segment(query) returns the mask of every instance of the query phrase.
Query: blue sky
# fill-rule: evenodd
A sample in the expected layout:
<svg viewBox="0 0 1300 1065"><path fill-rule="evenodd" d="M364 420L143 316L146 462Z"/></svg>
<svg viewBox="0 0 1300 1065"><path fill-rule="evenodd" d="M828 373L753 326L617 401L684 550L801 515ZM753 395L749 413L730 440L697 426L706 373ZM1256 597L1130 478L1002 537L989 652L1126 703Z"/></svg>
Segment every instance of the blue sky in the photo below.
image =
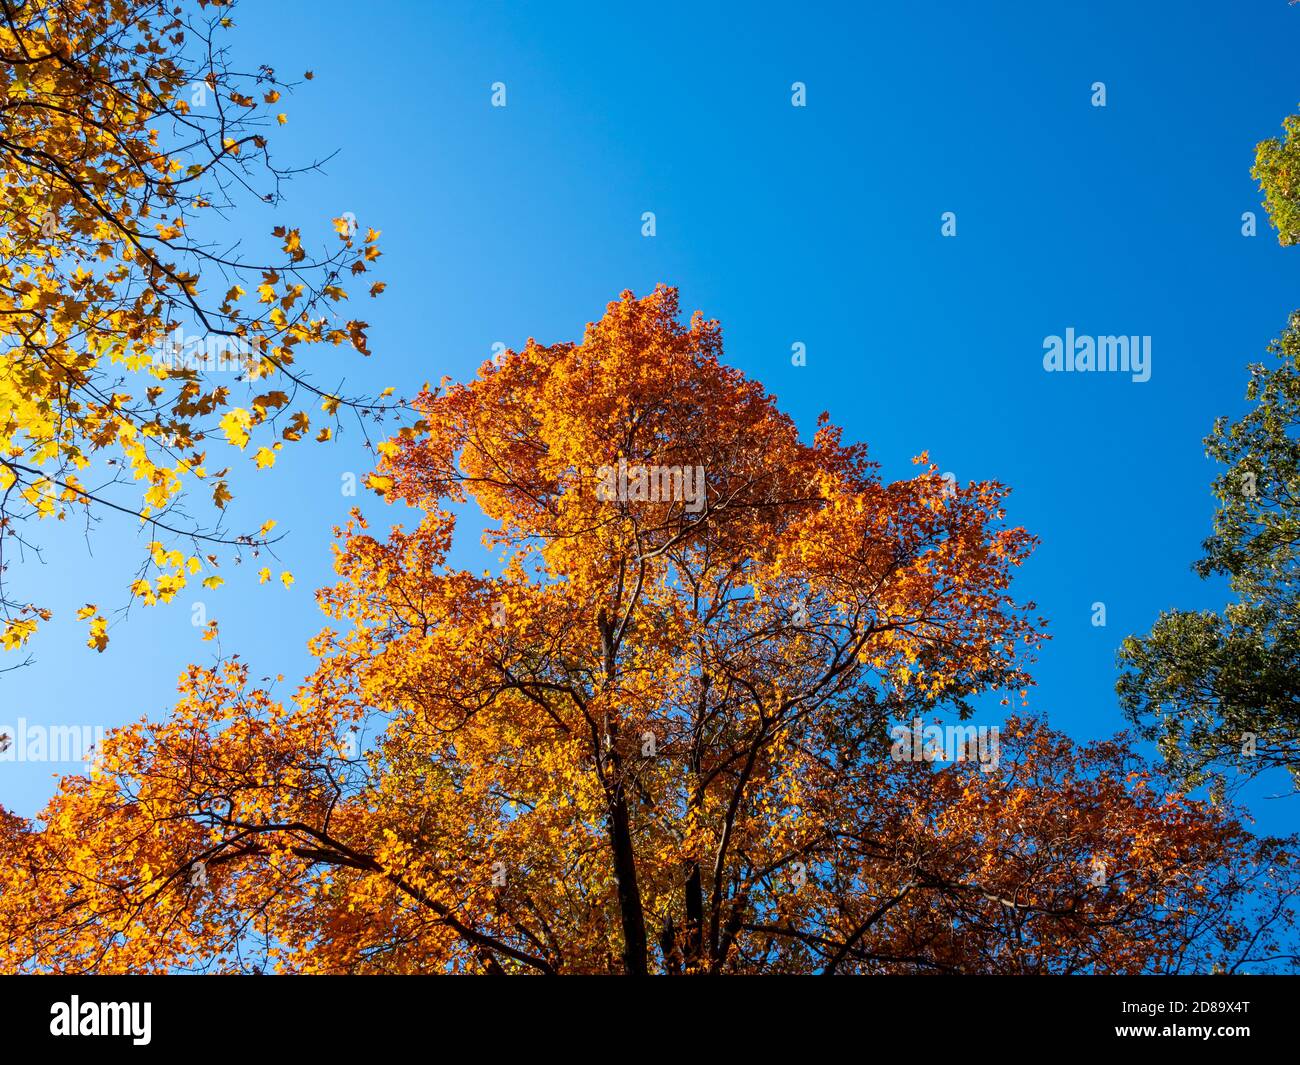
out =
<svg viewBox="0 0 1300 1065"><path fill-rule="evenodd" d="M1277 248L1249 174L1255 144L1300 103L1299 12L1281 0L1221 3L826 5L612 5L394 2L370 5L282 0L236 9L235 56L316 76L284 103L290 121L272 140L278 161L298 162L339 149L322 174L296 179L280 216L254 209L231 222L254 235L283 220L328 234L329 219L347 210L382 231L384 297L365 304L374 356L351 362L349 386L412 392L424 381L470 376L495 342L574 340L621 290L677 284L684 308L722 320L728 361L764 382L805 431L822 411L870 446L886 477L912 476L911 457L924 450L960 480L995 478L1013 487L1009 516L1043 541L1016 586L1052 623L1030 704L1078 739L1106 736L1124 725L1113 693L1115 648L1126 634L1147 629L1162 608L1219 607L1225 591L1189 571L1213 514L1201 441L1216 415L1242 412L1246 372L1300 303L1300 253ZM45 530L46 560L17 566L12 587L60 612L32 644L35 665L0 677L0 722L112 724L166 713L182 666L212 654L190 621L195 598L222 623L222 647L292 685L310 666L304 643L322 624L311 591L330 580L330 531L355 501L340 494L341 475L370 468L355 430L334 445L288 447L274 470L239 479L239 514L276 518L288 536L276 549L298 583L258 587L252 566L224 569L227 586L114 624L109 652L96 656L71 613L84 602L124 606L136 530L108 517L87 541L80 526ZM1152 379L1043 372L1043 338L1073 328L1079 333L1151 336ZM25 815L37 811L66 767L0 762L0 803ZM1294 830L1297 810L1280 779L1251 792L1261 829ZM411 518L371 501L365 509L383 523ZM1241 236L1242 212L1259 214L1260 236ZM490 107L491 83L506 83L508 107ZM957 213L958 236L940 237L942 212ZM807 84L807 107L790 106L794 81ZM641 236L642 212L656 213L657 235ZM1107 604L1106 628L1091 625L1093 602ZM792 343L806 344L807 366L790 365ZM1095 81L1106 83L1107 107L1090 104Z"/></svg>

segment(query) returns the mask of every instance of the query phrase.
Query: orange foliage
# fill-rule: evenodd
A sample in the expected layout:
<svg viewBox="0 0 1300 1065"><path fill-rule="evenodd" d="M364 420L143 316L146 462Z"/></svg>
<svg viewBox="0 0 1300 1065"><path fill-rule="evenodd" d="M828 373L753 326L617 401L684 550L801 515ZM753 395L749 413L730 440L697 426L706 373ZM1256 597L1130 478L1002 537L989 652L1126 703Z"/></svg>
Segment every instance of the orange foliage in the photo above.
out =
<svg viewBox="0 0 1300 1065"><path fill-rule="evenodd" d="M1005 488L991 482L950 488L929 464L916 477L886 484L861 445L846 445L825 418L809 444L759 385L721 363L721 330L698 315L681 327L675 291L663 288L640 300L625 292L579 344L529 345L483 367L475 381L421 396L422 425L386 446L373 486L424 511L418 526L375 539L358 513L343 533L335 561L341 582L318 596L336 622L312 643L320 665L287 705L250 684L242 663L188 671L173 718L114 732L96 774L68 781L36 824L5 819L0 887L0 967L85 971L264 967L303 972L1171 971L1210 965L1199 932L1250 887L1224 871L1228 854L1244 869L1250 840L1230 814L1166 793L1119 741L1079 749L1035 720L1007 724L997 768L891 760L888 726L1028 685L1025 657L1041 637L1007 587L1033 538L1002 523ZM448 562L461 502L473 499L489 518L493 569L477 575ZM618 467L656 471L655 499L609 486ZM704 492L693 493L684 471L702 468Z"/></svg>

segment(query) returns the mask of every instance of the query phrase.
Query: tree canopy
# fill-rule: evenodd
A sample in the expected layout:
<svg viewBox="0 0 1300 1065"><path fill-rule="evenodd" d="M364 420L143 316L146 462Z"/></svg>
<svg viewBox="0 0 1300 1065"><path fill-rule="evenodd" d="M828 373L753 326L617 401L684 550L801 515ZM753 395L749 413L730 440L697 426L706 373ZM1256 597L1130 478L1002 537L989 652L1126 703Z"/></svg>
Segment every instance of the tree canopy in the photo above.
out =
<svg viewBox="0 0 1300 1065"><path fill-rule="evenodd" d="M1162 613L1147 637L1129 637L1120 648L1121 675L1117 688L1126 714L1147 738L1156 740L1174 776L1184 788L1210 782L1220 791L1276 768L1290 772L1294 788L1300 786L1300 315L1297 311L1280 337L1269 346L1270 362L1251 364L1246 397L1251 408L1240 419L1218 418L1205 441L1207 455L1225 467L1212 485L1216 506L1213 531L1195 568L1202 577L1226 577L1232 599L1221 611L1174 610ZM1283 245L1296 242L1300 217L1300 115L1286 118L1287 140L1260 143L1254 173L1266 194L1266 204Z"/></svg>
<svg viewBox="0 0 1300 1065"><path fill-rule="evenodd" d="M682 326L676 291L663 287L640 299L625 291L577 343L529 344L419 398L421 430L385 444L374 485L419 517L376 537L358 512L339 535L336 584L318 594L333 623L313 641L317 670L287 699L237 659L187 671L173 716L113 731L91 776L70 778L37 819L0 818L6 862L0 875L0 965L11 970L624 973L965 972L1182 972L1267 963L1287 921L1292 872L1285 853L1246 834L1233 810L1183 798L1118 739L1080 748L1036 718L1011 717L992 761L896 758L890 725L917 719L977 720L983 706L1024 693L1042 625L1008 588L1034 539L1004 521L1005 488L991 481L953 486L922 456L916 476L891 482L823 416L809 442L759 384L723 363L721 327L698 314ZM449 559L469 503L487 515L488 569L472 572Z"/></svg>
<svg viewBox="0 0 1300 1065"><path fill-rule="evenodd" d="M147 603L170 600L197 573L218 584L219 548L256 551L271 529L227 531L220 514L233 495L233 460L268 468L284 444L307 435L312 425L304 400L331 416L316 437L328 440L341 397L312 384L301 357L312 344L347 345L367 354L365 321L340 316L347 281L365 273L379 254L375 230L358 231L354 215L322 222L319 241L298 227L268 224L265 246L247 247L226 233L233 212L271 212L281 201L283 181L296 172L273 161L268 136L288 119L281 109L292 84L266 65L247 70L234 62L221 38L232 22L223 0L200 0L197 10L141 0L33 0L0 8L0 352L0 645L20 649L51 609L6 591L5 575L18 555L41 551L36 519L116 513L147 525L148 555L129 592ZM211 500L216 521L195 520L179 503L196 484ZM107 644L106 618L88 605L91 647ZM231 372L216 379L202 370L214 359L225 360ZM384 406L358 402L361 413Z"/></svg>

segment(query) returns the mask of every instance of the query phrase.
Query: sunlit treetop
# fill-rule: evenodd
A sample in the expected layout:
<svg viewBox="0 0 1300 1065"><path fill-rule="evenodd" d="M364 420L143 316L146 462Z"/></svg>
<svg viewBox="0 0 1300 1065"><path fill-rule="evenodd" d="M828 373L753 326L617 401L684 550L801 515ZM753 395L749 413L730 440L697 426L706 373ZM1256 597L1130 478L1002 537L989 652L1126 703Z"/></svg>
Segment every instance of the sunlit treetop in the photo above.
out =
<svg viewBox="0 0 1300 1065"><path fill-rule="evenodd" d="M1300 243L1300 115L1289 115L1283 121L1284 135L1282 139L1270 138L1257 144L1255 164L1252 173L1265 195L1265 203L1271 222L1278 232L1279 243L1285 246Z"/></svg>

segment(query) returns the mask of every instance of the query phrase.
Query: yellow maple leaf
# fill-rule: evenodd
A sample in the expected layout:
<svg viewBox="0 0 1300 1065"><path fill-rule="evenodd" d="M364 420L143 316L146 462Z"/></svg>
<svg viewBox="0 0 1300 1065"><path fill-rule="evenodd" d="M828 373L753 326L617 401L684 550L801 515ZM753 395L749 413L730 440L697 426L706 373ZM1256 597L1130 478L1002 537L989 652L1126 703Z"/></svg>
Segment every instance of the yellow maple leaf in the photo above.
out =
<svg viewBox="0 0 1300 1065"><path fill-rule="evenodd" d="M242 449L247 445L250 437L251 415L248 411L241 408L233 408L221 420L220 425L231 443Z"/></svg>
<svg viewBox="0 0 1300 1065"><path fill-rule="evenodd" d="M97 616L90 622L89 635L86 645L102 653L110 640L107 635L107 620L102 616Z"/></svg>

